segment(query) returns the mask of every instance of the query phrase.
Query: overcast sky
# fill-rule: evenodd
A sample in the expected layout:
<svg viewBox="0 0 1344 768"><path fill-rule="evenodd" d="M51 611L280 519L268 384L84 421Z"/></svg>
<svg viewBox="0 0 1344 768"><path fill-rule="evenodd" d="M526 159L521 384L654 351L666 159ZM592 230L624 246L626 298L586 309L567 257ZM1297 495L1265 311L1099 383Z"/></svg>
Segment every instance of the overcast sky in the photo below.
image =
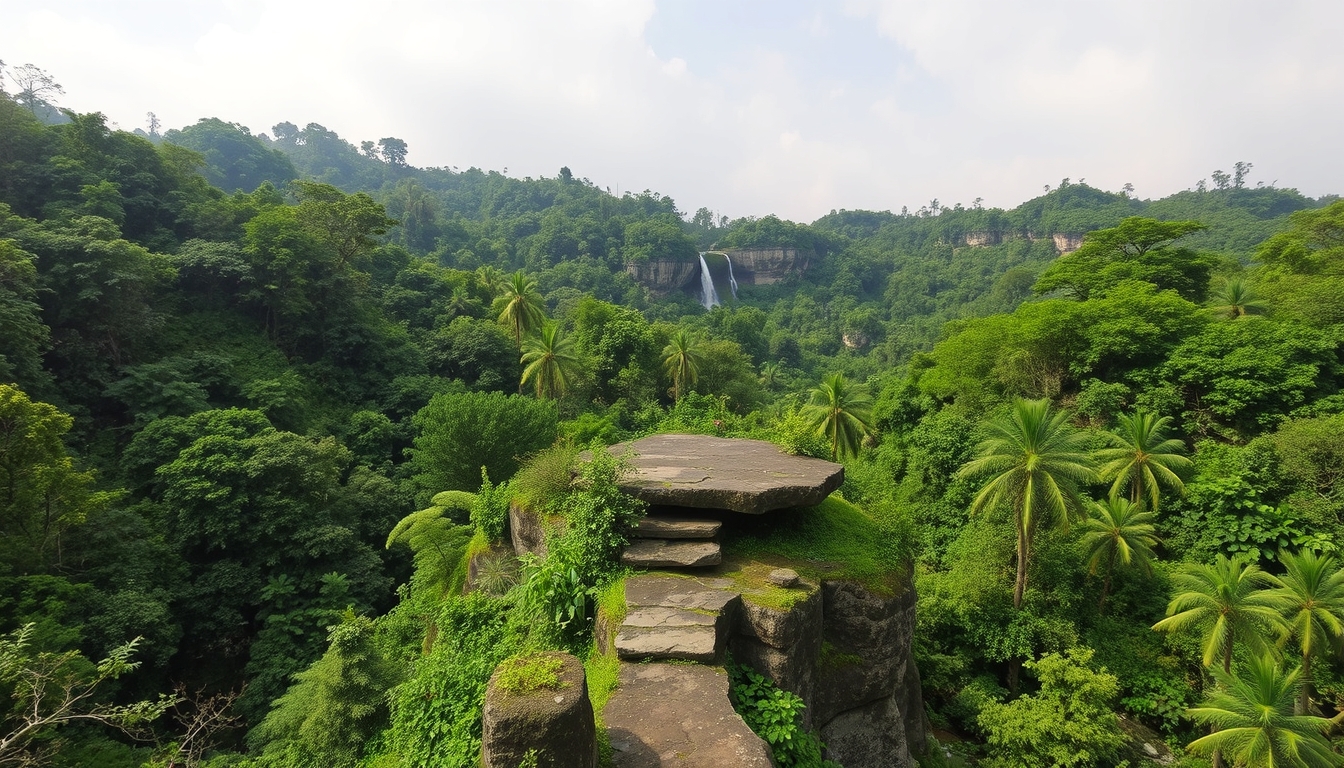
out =
<svg viewBox="0 0 1344 768"><path fill-rule="evenodd" d="M506 170L510 176L554 176L562 165L612 191L651 190L674 197L683 212L705 207L732 217L773 213L806 222L837 208L891 210L938 201L1011 207L1068 177L1112 191L1133 182L1140 197L1164 197L1240 160L1255 163L1249 181L1294 187L1311 196L1343 192L1344 3L1337 0L1181 0L1100 2L701 0L385 0L359 3L264 0L0 0L0 61L41 66L66 88L59 104L80 111L101 111L125 130L143 126L150 110L170 129L212 116L267 133L276 122L320 123L353 143L392 135L408 141L412 165Z"/></svg>

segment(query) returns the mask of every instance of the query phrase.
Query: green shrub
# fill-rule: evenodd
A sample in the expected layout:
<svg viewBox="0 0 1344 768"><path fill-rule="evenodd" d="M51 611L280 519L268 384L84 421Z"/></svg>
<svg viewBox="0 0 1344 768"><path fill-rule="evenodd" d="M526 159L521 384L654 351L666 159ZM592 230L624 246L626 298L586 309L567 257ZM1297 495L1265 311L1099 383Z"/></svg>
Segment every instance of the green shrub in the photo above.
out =
<svg viewBox="0 0 1344 768"><path fill-rule="evenodd" d="M574 467L579 451L575 446L561 443L542 450L529 457L510 484L514 500L529 511L544 513L552 512L568 493L573 479Z"/></svg>
<svg viewBox="0 0 1344 768"><path fill-rule="evenodd" d="M488 542L502 541L506 532L509 515L509 502L512 491L508 483L502 483L496 486L491 483L486 467L481 467L481 486L470 509L470 520Z"/></svg>
<svg viewBox="0 0 1344 768"><path fill-rule="evenodd" d="M418 487L436 492L445 489L469 490L477 487L483 465L493 478L509 480L518 469L521 457L550 446L556 440L558 415L554 402L496 392L437 394L412 420L418 433L410 456Z"/></svg>
<svg viewBox="0 0 1344 768"><path fill-rule="evenodd" d="M1064 654L1050 653L1035 661L1027 661L1024 666L1038 677L1042 688L1036 694L1024 695L1009 703L986 702L977 720L987 736L989 756L983 763L990 768L1078 767L1111 765L1125 739L1112 706L1120 689L1114 675L1090 668L1092 649L1074 647Z"/></svg>
<svg viewBox="0 0 1344 768"><path fill-rule="evenodd" d="M745 665L729 664L730 696L736 710L750 728L770 745L776 764L782 768L840 768L836 763L822 759L823 745L815 734L802 730L802 712L805 707L801 698L795 694L778 688L774 682Z"/></svg>

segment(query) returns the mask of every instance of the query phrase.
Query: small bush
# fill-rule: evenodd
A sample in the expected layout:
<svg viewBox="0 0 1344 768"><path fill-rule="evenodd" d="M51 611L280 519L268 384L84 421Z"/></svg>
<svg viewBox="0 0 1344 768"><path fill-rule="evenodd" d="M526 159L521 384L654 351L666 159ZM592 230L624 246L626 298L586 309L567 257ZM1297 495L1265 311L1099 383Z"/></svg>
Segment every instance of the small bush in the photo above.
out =
<svg viewBox="0 0 1344 768"><path fill-rule="evenodd" d="M578 456L578 449L571 444L558 444L537 453L530 457L514 478L511 484L513 499L524 508L534 512L552 512L569 492L573 478L574 466Z"/></svg>
<svg viewBox="0 0 1344 768"><path fill-rule="evenodd" d="M774 682L745 665L729 664L730 696L736 710L750 728L770 745L776 764L782 768L841 768L838 764L821 758L824 746L815 734L801 730L802 711L805 707L801 698L791 692L779 689Z"/></svg>

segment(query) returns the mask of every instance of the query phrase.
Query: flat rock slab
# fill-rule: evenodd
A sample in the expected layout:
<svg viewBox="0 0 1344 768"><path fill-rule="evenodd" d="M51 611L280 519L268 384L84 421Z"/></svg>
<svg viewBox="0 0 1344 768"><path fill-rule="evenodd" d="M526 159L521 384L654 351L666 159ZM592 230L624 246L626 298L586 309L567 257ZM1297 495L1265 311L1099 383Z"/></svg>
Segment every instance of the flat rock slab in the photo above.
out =
<svg viewBox="0 0 1344 768"><path fill-rule="evenodd" d="M622 627L637 627L654 628L661 627L716 626L719 617L719 613L699 611L659 606L630 609L622 623Z"/></svg>
<svg viewBox="0 0 1344 768"><path fill-rule="evenodd" d="M761 514L780 509L818 504L843 483L844 471L841 465L823 460L786 454L770 442L696 435L662 434L611 447L612 453L620 457L628 447L634 472L619 483L622 490L650 504L705 509L724 509L750 514Z"/></svg>
<svg viewBox="0 0 1344 768"><path fill-rule="evenodd" d="M621 664L618 687L603 712L613 750L613 765L617 768L660 768L664 766L682 768L769 768L773 765L767 744L753 733L733 710L728 698L728 680L723 670L699 665Z"/></svg>
<svg viewBox="0 0 1344 768"><path fill-rule="evenodd" d="M621 563L633 567L654 568L677 567L705 567L719 564L722 558L720 546L717 542L692 540L637 539L629 544L622 554Z"/></svg>
<svg viewBox="0 0 1344 768"><path fill-rule="evenodd" d="M713 663L718 657L718 632L714 626L685 626L652 628L621 625L614 642L618 657L624 660L678 660Z"/></svg>
<svg viewBox="0 0 1344 768"><path fill-rule="evenodd" d="M633 535L640 538L683 539L712 539L722 527L722 521L669 516L645 516L639 523Z"/></svg>
<svg viewBox="0 0 1344 768"><path fill-rule="evenodd" d="M625 598L628 609L632 611L638 608L658 607L677 608L685 610L719 612L731 603L739 599L739 592L733 590L734 583L728 579L704 578L681 578L673 576L642 575L628 578L625 583Z"/></svg>

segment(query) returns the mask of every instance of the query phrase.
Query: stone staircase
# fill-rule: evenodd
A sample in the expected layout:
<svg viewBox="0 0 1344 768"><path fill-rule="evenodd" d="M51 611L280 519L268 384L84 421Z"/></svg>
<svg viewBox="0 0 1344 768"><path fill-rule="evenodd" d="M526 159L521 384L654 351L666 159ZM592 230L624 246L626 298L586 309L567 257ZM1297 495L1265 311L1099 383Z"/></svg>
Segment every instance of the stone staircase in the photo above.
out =
<svg viewBox="0 0 1344 768"><path fill-rule="evenodd" d="M603 712L614 753L612 762L616 768L658 768L675 765L681 768L717 768L724 766L767 768L773 765L768 746L746 726L729 702L727 674L717 665L723 663L728 638L741 606L741 595L730 579L685 577L667 574L648 574L627 578L625 585L626 616L618 628L598 627L599 643L611 642L620 660L619 684Z"/></svg>
<svg viewBox="0 0 1344 768"><path fill-rule="evenodd" d="M741 602L739 592L731 589L732 581L725 579L695 578L651 574L631 577L625 583L626 616L615 632L614 645L618 657L625 661L675 660L705 663L721 663L730 630Z"/></svg>
<svg viewBox="0 0 1344 768"><path fill-rule="evenodd" d="M632 541L622 554L622 564L638 568L698 568L715 566L721 562L720 545L716 538L722 525L721 521L652 513L641 520Z"/></svg>

